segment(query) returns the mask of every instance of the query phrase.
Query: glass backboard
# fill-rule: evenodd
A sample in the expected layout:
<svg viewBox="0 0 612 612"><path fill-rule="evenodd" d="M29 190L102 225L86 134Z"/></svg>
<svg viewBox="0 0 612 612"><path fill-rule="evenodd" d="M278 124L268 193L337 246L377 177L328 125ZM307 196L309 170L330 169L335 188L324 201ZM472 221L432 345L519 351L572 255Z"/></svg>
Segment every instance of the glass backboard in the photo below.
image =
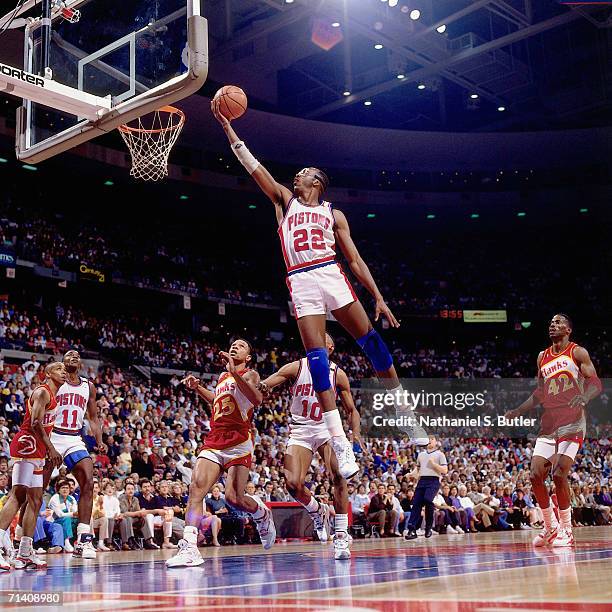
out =
<svg viewBox="0 0 612 612"><path fill-rule="evenodd" d="M81 91L102 97L110 96L112 110L95 122L60 111L53 107L25 100L18 119L18 157L28 161L40 161L110 130L139 116L192 94L205 82L207 71L207 39L206 20L200 16L200 2L196 0L121 0L115 3L104 0L71 1L70 6L81 12L78 23L71 23L58 16L53 19L49 66L54 81ZM26 27L24 69L32 73L40 73L42 41L42 28L39 20Z"/></svg>

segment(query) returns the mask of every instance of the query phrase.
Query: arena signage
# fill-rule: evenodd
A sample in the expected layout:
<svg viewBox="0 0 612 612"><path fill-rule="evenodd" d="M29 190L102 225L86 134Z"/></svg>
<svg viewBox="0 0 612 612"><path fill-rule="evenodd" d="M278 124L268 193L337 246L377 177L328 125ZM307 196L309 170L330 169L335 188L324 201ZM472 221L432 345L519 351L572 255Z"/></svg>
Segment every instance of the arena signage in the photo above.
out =
<svg viewBox="0 0 612 612"><path fill-rule="evenodd" d="M0 266L12 268L16 266L16 258L12 250L5 247L1 247L0 250Z"/></svg>
<svg viewBox="0 0 612 612"><path fill-rule="evenodd" d="M507 310L464 310L463 315L464 321L467 323L507 323Z"/></svg>
<svg viewBox="0 0 612 612"><path fill-rule="evenodd" d="M79 277L84 280L93 281L103 283L106 281L106 275L104 271L96 268L92 267L85 263L81 263L79 267Z"/></svg>

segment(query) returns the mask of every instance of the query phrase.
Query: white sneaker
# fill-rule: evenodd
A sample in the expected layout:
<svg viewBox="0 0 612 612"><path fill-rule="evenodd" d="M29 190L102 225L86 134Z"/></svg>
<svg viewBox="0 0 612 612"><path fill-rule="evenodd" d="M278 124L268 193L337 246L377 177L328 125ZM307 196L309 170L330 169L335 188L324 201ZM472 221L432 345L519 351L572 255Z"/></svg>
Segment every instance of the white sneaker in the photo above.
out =
<svg viewBox="0 0 612 612"><path fill-rule="evenodd" d="M549 546L554 542L557 537L559 530L558 525L554 525L549 529L545 528L533 539L532 544L534 547Z"/></svg>
<svg viewBox="0 0 612 612"><path fill-rule="evenodd" d="M1 551L0 552L0 570L3 571L10 571L11 569L11 564L9 560L4 558L4 557Z"/></svg>
<svg viewBox="0 0 612 612"><path fill-rule="evenodd" d="M0 552L4 549L4 556L8 561L9 563L13 564L16 556L16 551L14 547L8 531L4 531L3 537L0 543Z"/></svg>
<svg viewBox="0 0 612 612"><path fill-rule="evenodd" d="M17 554L14 565L15 565L15 569L46 569L47 565L46 561L38 557L33 550L27 555L21 555Z"/></svg>
<svg viewBox="0 0 612 612"><path fill-rule="evenodd" d="M331 440L331 444L333 451L337 458L339 470L343 478L348 480L356 475L359 471L359 467L356 461L352 446L346 437L340 436L334 436Z"/></svg>
<svg viewBox="0 0 612 612"><path fill-rule="evenodd" d="M348 534L345 532L336 532L333 539L334 545L334 560L345 560L351 558L350 547L350 540Z"/></svg>
<svg viewBox="0 0 612 612"><path fill-rule="evenodd" d="M328 535L327 528L329 512L329 507L325 504L319 503L319 512L309 513L313 521L318 538L320 542L324 543L328 541Z"/></svg>
<svg viewBox="0 0 612 612"><path fill-rule="evenodd" d="M557 535L552 544L553 548L562 547L573 547L575 543L573 533L571 528L560 528Z"/></svg>
<svg viewBox="0 0 612 612"><path fill-rule="evenodd" d="M69 540L67 539L65 540L64 551L68 553L73 553L74 551L74 547L71 545Z"/></svg>
<svg viewBox="0 0 612 612"><path fill-rule="evenodd" d="M417 530L417 535L420 536L424 536L425 534L425 529L423 528L421 528Z"/></svg>
<svg viewBox="0 0 612 612"><path fill-rule="evenodd" d="M75 558L92 559L96 558L97 554L92 542L93 538L93 534L83 534L75 543L74 547L73 556ZM87 537L83 539L83 535L86 535Z"/></svg>
<svg viewBox="0 0 612 612"><path fill-rule="evenodd" d="M465 531L459 526L458 525L455 529L456 533L459 534L465 534Z"/></svg>
<svg viewBox="0 0 612 612"><path fill-rule="evenodd" d="M458 533L450 524L447 528L446 533L449 534L454 534Z"/></svg>
<svg viewBox="0 0 612 612"><path fill-rule="evenodd" d="M195 544L191 544L182 538L178 545L178 552L172 557L166 560L166 568L185 567L191 567L198 566L204 563L204 559Z"/></svg>
<svg viewBox="0 0 612 612"><path fill-rule="evenodd" d="M265 512L264 516L260 519L254 519L263 547L266 550L270 549L274 543L276 538L276 530L271 510L264 506Z"/></svg>
<svg viewBox="0 0 612 612"><path fill-rule="evenodd" d="M99 551L103 552L107 552L110 551L110 548L106 546L102 540L101 539L98 543L97 547Z"/></svg>

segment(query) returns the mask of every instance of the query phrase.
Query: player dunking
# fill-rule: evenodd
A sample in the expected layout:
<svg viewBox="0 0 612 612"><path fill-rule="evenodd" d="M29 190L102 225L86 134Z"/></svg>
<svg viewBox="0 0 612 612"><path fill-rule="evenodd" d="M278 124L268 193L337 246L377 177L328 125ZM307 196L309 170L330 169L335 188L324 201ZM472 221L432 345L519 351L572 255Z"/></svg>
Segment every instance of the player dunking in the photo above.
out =
<svg viewBox="0 0 612 612"><path fill-rule="evenodd" d="M304 485L307 472L311 464L314 452L319 453L332 477L334 488L335 527L334 544L334 559L350 559L348 528L348 494L347 483L340 473L336 459L330 447L330 435L322 418L322 411L315 394L307 358L303 358L285 365L259 384L264 393L288 381L292 381L291 392L292 398L290 410L291 415L290 432L284 466L287 488L292 497L305 508L312 518L320 541L327 541L327 506L318 502ZM330 361L330 384L335 397L338 392L343 406L351 421L354 438L359 439L360 426L359 415L355 407L346 373L334 363ZM325 334L326 348L330 356L334 349L334 342L330 335Z"/></svg>
<svg viewBox="0 0 612 612"><path fill-rule="evenodd" d="M530 468L533 491L543 512L545 528L533 541L534 546L573 546L574 542L571 521L570 492L568 475L586 433L585 405L601 393L602 386L587 350L570 341L572 322L566 314L557 314L551 320L548 331L553 345L538 354L538 389L520 406L506 414L506 418L514 418L532 410L540 404L544 407L539 435L537 439ZM555 517L545 482L551 471L555 485L560 517L560 529Z"/></svg>
<svg viewBox="0 0 612 612"><path fill-rule="evenodd" d="M80 376L81 364L80 354L75 350L68 350L63 357L63 363L67 372L67 379L57 392L57 413L55 423L50 438L54 446L60 454L66 467L73 473L79 485L80 493L78 507L79 520L74 550L70 547L65 548L67 552L72 552L74 558L96 559L96 551L92 542L93 536L90 532L91 517L93 505L93 462L81 435L86 414L91 431L95 438L98 449L102 450L107 447L102 441L102 432L99 424L96 400L96 389L94 384L86 378ZM45 465L44 474L44 488L48 485L53 469L52 465Z"/></svg>
<svg viewBox="0 0 612 612"><path fill-rule="evenodd" d="M38 569L47 567L46 562L38 557L33 550L33 539L37 518L42 501L43 491L43 467L47 462L52 470L61 464L61 456L50 441L49 436L54 423L57 408L56 393L66 379L66 371L63 363L52 363L45 368L46 379L42 384L36 388L26 403L26 410L23 423L10 444L11 457L15 459L12 480L13 486L0 514L0 545L11 559L13 550L8 531L10 524L22 505L27 501L27 508L23 517L23 534L20 541L19 550L14 560L14 564L17 569L33 568ZM9 570L11 565L0 553L0 569Z"/></svg>
<svg viewBox="0 0 612 612"><path fill-rule="evenodd" d="M224 471L227 471L226 492L226 501L237 509L250 513L254 520L265 549L271 548L275 540L276 532L271 511L257 498L244 493L252 460L253 446L251 429L254 407L260 404L263 395L257 386L260 381L258 374L247 367L253 353L250 345L245 339L235 339L231 345L229 351L219 353L226 364L226 371L220 375L214 393L199 384L198 379L189 374L183 381L189 389L195 390L212 408L211 430L206 438L204 449L199 454L192 476L185 518L184 539L179 542L179 550L176 555L165 562L168 568L201 565L204 561L197 547L198 528L203 516L203 500Z"/></svg>
<svg viewBox="0 0 612 612"><path fill-rule="evenodd" d="M349 264L351 270L376 301L375 321L383 314L393 327L399 327L399 323L387 305L367 266L361 257L351 237L346 216L322 198L329 184L327 176L321 170L311 167L304 168L294 176L293 192L276 181L239 138L228 120L219 110L220 98L215 98L211 104L213 113L224 129L234 154L275 206L280 240L287 269L287 282L295 308L298 326L307 357L315 391L323 409L325 422L332 437L331 444L343 476L349 478L357 473L358 467L350 444L345 435L329 377L329 361L325 343L326 310L330 310L338 322L353 336L369 358L376 373L388 390L399 396L402 390L390 352L379 334L373 327L366 313L336 259L336 244L340 247ZM395 406L398 412L408 409L406 405ZM428 444L428 437L423 437L417 443Z"/></svg>

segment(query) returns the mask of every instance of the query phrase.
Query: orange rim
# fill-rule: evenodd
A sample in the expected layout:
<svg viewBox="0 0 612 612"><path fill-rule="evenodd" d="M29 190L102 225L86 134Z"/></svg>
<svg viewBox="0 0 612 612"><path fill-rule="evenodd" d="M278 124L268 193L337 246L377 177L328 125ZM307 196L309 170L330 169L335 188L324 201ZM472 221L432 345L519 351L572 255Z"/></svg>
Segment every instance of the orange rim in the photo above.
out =
<svg viewBox="0 0 612 612"><path fill-rule="evenodd" d="M122 132L127 133L151 133L149 134L160 133L175 130L184 124L185 120L185 115L183 111L175 107L169 106L164 106L154 112L164 112L170 114L174 114L178 115L180 119L178 124L169 126L164 128L152 129L148 129L133 127L128 126L130 125L124 124L120 125L117 129Z"/></svg>

